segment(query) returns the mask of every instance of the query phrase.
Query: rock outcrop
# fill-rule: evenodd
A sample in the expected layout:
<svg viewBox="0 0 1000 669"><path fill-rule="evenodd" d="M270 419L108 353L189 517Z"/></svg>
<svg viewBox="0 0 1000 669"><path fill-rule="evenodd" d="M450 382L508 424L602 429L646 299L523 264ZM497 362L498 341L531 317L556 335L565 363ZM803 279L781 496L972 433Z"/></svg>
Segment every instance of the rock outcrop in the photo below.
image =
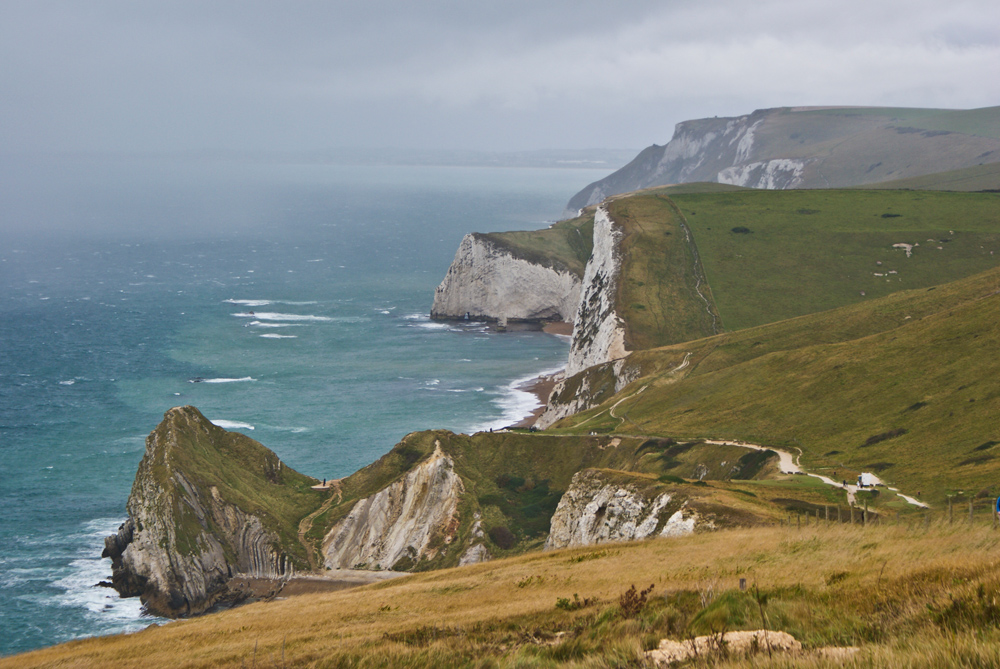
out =
<svg viewBox="0 0 1000 669"><path fill-rule="evenodd" d="M542 264L520 257L513 251L490 239L485 235L473 233L465 236L445 277L436 290L431 313L432 318L462 318L468 315L475 319L497 320L503 318L514 321L573 320L578 305L581 285L580 277L568 269Z"/></svg>
<svg viewBox="0 0 1000 669"><path fill-rule="evenodd" d="M464 488L461 480L454 470L454 461L443 452L438 442L433 454L402 477L373 495L359 500L347 516L328 532L323 543L326 568L409 569L423 559L433 558L441 548L451 543L458 528L458 499Z"/></svg>
<svg viewBox="0 0 1000 669"><path fill-rule="evenodd" d="M250 438L215 427L194 407L181 407L168 410L159 426L147 437L145 454L140 464L127 505L128 519L115 534L105 539L104 556L112 559L112 584L122 596L139 596L149 612L168 617L187 616L205 611L224 595L227 581L236 575L258 578L280 578L292 575L300 558L289 555L282 547L274 530L264 525L269 519L266 509L251 512L232 501L240 495L227 487L219 474L228 467L235 467L251 476L253 485L274 489L301 475L283 466L277 456Z"/></svg>
<svg viewBox="0 0 1000 669"><path fill-rule="evenodd" d="M621 256L619 244L624 233L612 219L605 207L599 207L595 214L593 251L584 271L583 287L575 317L569 358L565 374L568 378L591 366L622 358L626 355L624 324L616 311L615 301L621 265Z"/></svg>
<svg viewBox="0 0 1000 669"><path fill-rule="evenodd" d="M614 475L603 471L589 469L576 473L568 490L563 495L551 520L550 533L545 545L546 550L584 546L610 542L639 540L655 536L670 537L693 533L698 523L698 515L686 507L685 501L649 482L624 475Z"/></svg>

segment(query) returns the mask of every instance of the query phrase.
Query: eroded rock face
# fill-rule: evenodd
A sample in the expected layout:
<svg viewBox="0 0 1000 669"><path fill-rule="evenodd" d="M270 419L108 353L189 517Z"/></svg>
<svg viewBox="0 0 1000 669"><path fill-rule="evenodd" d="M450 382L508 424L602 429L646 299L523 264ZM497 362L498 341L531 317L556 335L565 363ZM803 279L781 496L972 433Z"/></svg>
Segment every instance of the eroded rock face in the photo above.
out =
<svg viewBox="0 0 1000 669"><path fill-rule="evenodd" d="M626 356L624 323L615 311L615 299L621 267L621 257L619 245L624 233L612 219L605 207L599 207L595 214L593 253L585 268L582 291L575 317L570 354L565 374L568 378L589 367L621 358Z"/></svg>
<svg viewBox="0 0 1000 669"><path fill-rule="evenodd" d="M575 315L580 293L580 277L567 270L561 270L534 263L515 256L511 252L482 235L470 234L464 237L444 279L436 290L431 312L432 318L463 318L467 313L473 318L494 320L505 318L516 321L560 320L570 322Z"/></svg>
<svg viewBox="0 0 1000 669"><path fill-rule="evenodd" d="M122 596L140 596L147 609L158 616L176 617L197 614L212 606L225 590L227 581L236 574L260 578L274 578L292 574L293 565L277 548L277 539L264 528L261 519L224 501L214 486L206 490L193 484L188 475L176 468L173 450L184 447L181 443L209 443L225 434L223 429L213 425L193 407L181 407L169 410L160 425L147 437L145 454L140 464L127 505L129 518L115 534L106 538L103 556L112 558L112 584Z"/></svg>
<svg viewBox="0 0 1000 669"><path fill-rule="evenodd" d="M640 540L655 536L678 536L694 533L698 516L688 509L682 500L673 499L667 492L651 495L633 484L610 481L608 475L597 470L584 470L574 475L571 485L561 499L551 520L550 533L545 545L546 550L592 545L610 542Z"/></svg>
<svg viewBox="0 0 1000 669"><path fill-rule="evenodd" d="M464 487L454 468L454 464L437 443L434 453L400 479L373 495L358 501L347 516L329 531L323 543L326 567L332 569L350 568L391 569L409 568L421 559L434 557L440 548L451 543L458 528L457 504Z"/></svg>

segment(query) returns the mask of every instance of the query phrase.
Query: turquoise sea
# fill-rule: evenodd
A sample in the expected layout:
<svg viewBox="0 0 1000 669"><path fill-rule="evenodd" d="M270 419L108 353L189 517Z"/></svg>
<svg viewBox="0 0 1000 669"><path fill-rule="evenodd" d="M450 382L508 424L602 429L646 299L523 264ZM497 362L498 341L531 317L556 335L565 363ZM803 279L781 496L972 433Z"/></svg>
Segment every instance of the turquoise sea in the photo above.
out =
<svg viewBox="0 0 1000 669"><path fill-rule="evenodd" d="M123 600L95 583L110 577L110 561L100 559L104 536L117 529L147 435L169 407L191 403L219 425L252 435L297 470L320 478L344 476L375 460L408 432L433 427L465 432L511 424L536 405L517 385L542 371L561 368L568 352L565 340L539 332L492 333L481 324L432 322L427 317L434 292L465 232L542 228L558 217L570 195L606 172L578 169L382 167L89 160L9 161L0 166L0 588L0 654L10 654L85 636L140 629L154 620L143 616L137 600Z"/></svg>

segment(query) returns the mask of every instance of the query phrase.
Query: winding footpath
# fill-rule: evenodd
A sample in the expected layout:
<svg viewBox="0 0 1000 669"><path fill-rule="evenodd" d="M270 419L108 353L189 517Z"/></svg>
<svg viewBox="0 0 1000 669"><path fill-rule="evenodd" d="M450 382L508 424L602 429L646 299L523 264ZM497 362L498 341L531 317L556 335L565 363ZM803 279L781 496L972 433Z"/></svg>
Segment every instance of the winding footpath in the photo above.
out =
<svg viewBox="0 0 1000 669"><path fill-rule="evenodd" d="M779 465L782 472L789 474L803 474L818 479L828 485L847 490L849 504L854 504L856 494L859 488L854 484L844 484L825 476L804 471L798 461L801 454L793 457L791 453L771 447L767 447L740 441L724 440L705 440L705 443L716 445L728 445L760 451L765 451L769 450L779 455ZM922 508L929 508L927 504L920 501L913 497L904 494L894 487L887 486L885 487L910 504ZM884 485L880 480L874 477L877 483Z"/></svg>

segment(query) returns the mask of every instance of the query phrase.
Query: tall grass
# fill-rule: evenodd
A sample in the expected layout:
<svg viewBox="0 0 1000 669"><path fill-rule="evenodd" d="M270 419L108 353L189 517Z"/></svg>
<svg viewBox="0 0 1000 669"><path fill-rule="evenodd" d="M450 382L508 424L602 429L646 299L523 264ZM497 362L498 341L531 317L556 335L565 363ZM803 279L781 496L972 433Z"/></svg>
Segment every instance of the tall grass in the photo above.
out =
<svg viewBox="0 0 1000 669"><path fill-rule="evenodd" d="M684 538L535 554L462 568L420 574L349 591L310 595L253 605L197 619L180 621L130 635L83 640L0 661L0 667L79 666L205 667L210 666L410 667L641 666L643 654L665 637L680 639L707 631L761 628L759 604L738 586L740 577L766 595L765 610L770 629L789 631L808 648L853 644L862 648L854 666L989 666L997 659L997 631L990 607L998 593L997 567L1000 562L1000 533L989 528L939 524L859 527L832 523L801 529L779 527L708 532ZM646 604L634 619L622 615L618 598L633 585L641 587L656 585ZM789 666L787 659L761 657L729 661L721 666ZM592 601L574 611L556 607L557 600L575 595ZM799 658L805 666L833 666L820 658Z"/></svg>

